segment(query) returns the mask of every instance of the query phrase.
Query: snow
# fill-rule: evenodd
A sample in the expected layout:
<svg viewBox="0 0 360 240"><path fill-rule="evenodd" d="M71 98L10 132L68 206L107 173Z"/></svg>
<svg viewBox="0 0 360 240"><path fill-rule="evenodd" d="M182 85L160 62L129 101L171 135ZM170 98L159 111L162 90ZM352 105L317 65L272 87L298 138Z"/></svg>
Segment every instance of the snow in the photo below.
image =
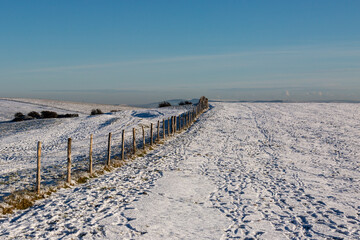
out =
<svg viewBox="0 0 360 240"><path fill-rule="evenodd" d="M188 130L171 138L144 157L139 157L121 168L81 185L76 185L69 189L61 189L48 198L37 202L34 207L16 213L0 220L0 238L72 239L233 239L360 239L360 141L359 104L309 103L294 104L276 103L212 103L212 108L201 116L197 122ZM57 153L48 165L56 164L64 149L59 146L65 142L55 142L60 136L64 141L69 136L79 134L74 138L81 142L87 142L85 135L94 130L101 134L111 130L118 134L121 128L149 122L176 113L175 109L163 111L153 110L130 110L124 115L117 113L94 117L84 117L77 123L50 121L43 127L38 126L31 130L33 140L41 135ZM16 154L22 151L31 154L30 140L25 142L22 130L10 130L11 134L3 133L0 138L2 173L7 173L26 166L31 165ZM12 147L11 164L4 157ZM16 146L6 147L8 143L17 141L24 140ZM77 153L86 155L86 151L80 147ZM144 119L133 117L140 114ZM106 148L100 147L99 154Z"/></svg>
<svg viewBox="0 0 360 240"><path fill-rule="evenodd" d="M141 135L141 126L145 127L146 133L148 137L150 121L154 123L184 112L188 109L182 107L154 109L145 109L124 107L122 111L93 116L89 116L91 109L100 106L87 104L50 101L48 107L46 100L29 99L28 103L26 99L16 100L0 99L2 116L13 116L12 112L22 111L26 113L36 109L41 102L40 108L61 113L60 107L65 114L69 110L82 113L79 118L56 119L43 119L18 122L6 122L0 123L0 199L16 190L33 187L37 152L37 142L42 141L42 177L52 185L57 185L57 180L62 180L66 170L67 156L67 144L68 138L72 138L72 148L73 170L85 169L89 148L90 134L93 134L93 151L95 164L102 163L107 150L108 138L108 133L112 132L112 153L119 153L121 142L121 131L125 129L126 147L131 146L132 136L132 128L136 128L136 134ZM115 106L102 105L104 109L109 109Z"/></svg>

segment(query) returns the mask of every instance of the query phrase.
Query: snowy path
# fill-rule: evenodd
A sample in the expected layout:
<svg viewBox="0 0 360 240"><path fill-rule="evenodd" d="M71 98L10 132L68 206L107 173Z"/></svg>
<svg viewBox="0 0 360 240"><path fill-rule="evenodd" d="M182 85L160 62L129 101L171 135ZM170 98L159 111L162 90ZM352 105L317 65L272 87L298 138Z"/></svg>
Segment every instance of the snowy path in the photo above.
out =
<svg viewBox="0 0 360 240"><path fill-rule="evenodd" d="M137 202L133 204L131 209L124 213L134 219L131 225L142 232L147 233L142 236L143 239L219 239L230 222L222 213L213 208L209 197L212 192L216 191L216 186L211 183L206 177L199 174L199 169L205 160L200 157L190 157L180 164L178 169L169 173L165 173L164 177L157 182L155 187L149 193Z"/></svg>
<svg viewBox="0 0 360 240"><path fill-rule="evenodd" d="M283 239L360 239L360 123L360 104L261 104L215 103L214 108L203 115L200 120L186 132L160 146L146 157L137 159L126 166L83 185L61 190L48 199L39 202L33 208L17 213L6 219L0 220L0 235L4 239L10 238L21 239L25 238L68 239L74 238L89 239Z"/></svg>

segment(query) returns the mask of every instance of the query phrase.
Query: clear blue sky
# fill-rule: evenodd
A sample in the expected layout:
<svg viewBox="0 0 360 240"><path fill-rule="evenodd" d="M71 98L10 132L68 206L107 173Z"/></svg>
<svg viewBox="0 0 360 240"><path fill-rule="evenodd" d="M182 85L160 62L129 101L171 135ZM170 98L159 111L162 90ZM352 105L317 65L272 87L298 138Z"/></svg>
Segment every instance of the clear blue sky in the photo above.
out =
<svg viewBox="0 0 360 240"><path fill-rule="evenodd" d="M279 0L264 1L248 0L236 0L148 1L90 1L33 1L1 0L0 5L0 97L32 97L108 103L144 103L176 98L190 98L205 95L212 99L260 100L268 99L303 100L360 100L360 1L335 0L303 0L299 1Z"/></svg>

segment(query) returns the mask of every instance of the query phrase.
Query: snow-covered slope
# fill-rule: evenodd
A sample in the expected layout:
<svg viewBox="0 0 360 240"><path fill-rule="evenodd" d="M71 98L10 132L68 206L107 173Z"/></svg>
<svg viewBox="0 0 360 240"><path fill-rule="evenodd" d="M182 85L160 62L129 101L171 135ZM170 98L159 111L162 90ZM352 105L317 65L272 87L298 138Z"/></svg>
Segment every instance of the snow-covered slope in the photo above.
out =
<svg viewBox="0 0 360 240"><path fill-rule="evenodd" d="M38 202L34 207L17 213L0 221L0 235L5 239L39 238L48 239L70 238L96 239L252 239L360 239L360 141L359 104L313 104L245 103L213 103L213 108L201 116L199 121L188 130L160 146L147 156L139 158L125 166L83 185L58 191L49 198Z"/></svg>
<svg viewBox="0 0 360 240"><path fill-rule="evenodd" d="M88 116L91 108L100 107L96 105L50 101L31 99L22 99L21 101L15 100L4 100L0 101L0 105L4 115L11 115L8 113L15 110L27 113L39 107L42 110L47 110L67 113L69 108L71 111L83 113L77 118L57 119L46 119L32 120L20 122L6 122L0 123L0 202L3 197L16 190L27 188L32 188L34 183L33 174L35 173L37 150L37 142L42 141L42 158L43 178L56 180L61 178L66 169L67 155L67 139L72 137L72 155L74 168L83 168L87 163L87 157L89 149L89 144L90 134L93 134L93 150L95 163L103 161L107 149L108 133L112 132L112 152L119 155L119 148L121 144L121 133L124 128L127 147L132 139L132 128L135 128L138 135L142 134L140 126L144 126L148 137L149 133L149 125L158 121L185 112L186 108L179 107L175 108L145 109L124 107L121 111L117 112L93 116ZM115 106L101 105L104 111ZM41 106L37 104L41 102Z"/></svg>

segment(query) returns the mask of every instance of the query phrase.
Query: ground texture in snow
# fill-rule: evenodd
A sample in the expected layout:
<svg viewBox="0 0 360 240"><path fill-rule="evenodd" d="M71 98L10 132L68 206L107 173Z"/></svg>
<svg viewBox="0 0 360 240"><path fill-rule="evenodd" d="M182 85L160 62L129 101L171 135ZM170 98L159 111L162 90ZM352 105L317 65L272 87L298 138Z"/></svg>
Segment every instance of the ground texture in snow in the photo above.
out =
<svg viewBox="0 0 360 240"><path fill-rule="evenodd" d="M33 207L1 220L0 231L1 238L42 238L51 239L66 238L101 239L105 238L116 239L246 239L360 239L360 143L359 104L295 104L261 103L257 104L243 103L214 103L212 108L202 116L190 129L161 145L147 156L140 158L113 172L71 189L62 189L47 199L40 201Z"/></svg>

